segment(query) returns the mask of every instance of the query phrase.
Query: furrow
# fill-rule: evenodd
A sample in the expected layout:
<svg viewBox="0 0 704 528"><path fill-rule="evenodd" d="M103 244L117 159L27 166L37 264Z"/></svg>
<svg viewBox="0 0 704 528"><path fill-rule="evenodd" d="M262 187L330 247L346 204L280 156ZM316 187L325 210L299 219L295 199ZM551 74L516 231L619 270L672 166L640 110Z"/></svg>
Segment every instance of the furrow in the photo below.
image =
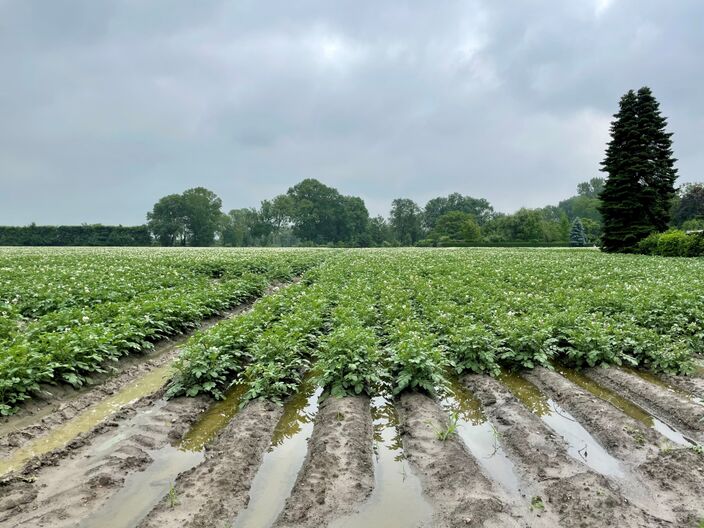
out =
<svg viewBox="0 0 704 528"><path fill-rule="evenodd" d="M606 448L628 464L630 471L622 483L627 490L629 498L653 514L662 514L669 510L671 516L684 526L692 519L701 517L704 512L704 457L689 448L672 448L663 436L647 425L623 413L614 406L572 383L557 373L538 367L525 375L568 409Z"/></svg>
<svg viewBox="0 0 704 528"><path fill-rule="evenodd" d="M635 375L618 368L593 368L586 371L586 375L616 392L625 395L642 407L678 428L686 435L699 442L704 441L704 407L661 386L649 382Z"/></svg>
<svg viewBox="0 0 704 528"><path fill-rule="evenodd" d="M271 403L257 401L248 405L235 416L206 451L205 460L194 468L180 475L176 480L172 492L153 509L139 525L143 528L161 528L165 526L194 527L221 527L229 524L239 511L246 506L250 486L265 452L268 447L276 425L283 412L281 407Z"/></svg>
<svg viewBox="0 0 704 528"><path fill-rule="evenodd" d="M438 439L437 432L447 428L447 418L443 410L430 398L418 393L405 393L400 397L399 407L404 433L404 444L410 464L421 479L424 492L430 499L434 507L433 526L438 528L461 527L496 527L527 526L517 513L520 508L483 474L478 464L467 451L458 435L451 435L444 441Z"/></svg>
<svg viewBox="0 0 704 528"><path fill-rule="evenodd" d="M371 494L374 484L374 470L372 462L373 432L369 398L360 396L339 398L329 397L322 402L318 411L312 435L309 441L307 458L282 512L274 526L278 528L291 527L313 527L326 526L332 519L353 512Z"/></svg>
<svg viewBox="0 0 704 528"><path fill-rule="evenodd" d="M621 527L637 527L674 526L669 520L653 516L631 503L624 497L618 484L592 471L567 454L566 444L535 415L517 401L508 389L495 379L484 376L471 375L465 377L463 381L480 400L487 414L499 432L504 447L513 458L524 479L534 486L538 494L530 499L533 507L553 525L569 527L617 525Z"/></svg>
<svg viewBox="0 0 704 528"><path fill-rule="evenodd" d="M88 518L127 485L130 475L142 472L153 463L161 449L172 449L169 443L179 438L208 404L206 398L172 400L171 402L156 400L151 406L125 409L119 418L105 424L67 447L64 452L53 453L41 458L32 467L31 478L14 477L0 487L1 495L13 498L0 503L0 527L38 526L50 526L56 528L75 525L80 520Z"/></svg>

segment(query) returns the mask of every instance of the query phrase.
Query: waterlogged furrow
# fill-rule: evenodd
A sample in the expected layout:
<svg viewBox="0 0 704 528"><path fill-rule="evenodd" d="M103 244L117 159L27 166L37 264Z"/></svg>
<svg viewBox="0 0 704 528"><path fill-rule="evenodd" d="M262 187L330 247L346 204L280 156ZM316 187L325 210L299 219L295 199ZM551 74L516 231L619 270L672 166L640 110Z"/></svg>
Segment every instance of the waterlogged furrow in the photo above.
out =
<svg viewBox="0 0 704 528"><path fill-rule="evenodd" d="M154 369L142 377L129 384L116 393L89 407L72 419L62 424L47 434L30 441L0 461L0 476L21 469L23 465L32 459L63 447L80 435L89 431L124 407L134 403L138 400L153 394L162 388L173 372L172 366L168 364Z"/></svg>
<svg viewBox="0 0 704 528"><path fill-rule="evenodd" d="M682 431L687 438L694 442L704 442L704 407L665 388L649 382L639 377L617 368L595 368L586 370L586 375L603 385L628 397L642 407L653 412L659 417Z"/></svg>
<svg viewBox="0 0 704 528"><path fill-rule="evenodd" d="M625 473L619 461L609 454L580 423L556 402L549 398L534 385L521 376L514 373L503 372L498 378L527 408L540 417L542 421L563 438L567 445L567 451L575 459L587 465L595 471L606 476L623 477Z"/></svg>
<svg viewBox="0 0 704 528"><path fill-rule="evenodd" d="M501 444L501 438L496 428L488 421L481 408L481 404L456 378L451 378L451 386L441 399L441 404L449 416L448 426L455 426L457 433L481 467L482 471L489 477L500 485L506 493L513 497L518 497L525 494L525 486L520 483L514 465L505 452Z"/></svg>
<svg viewBox="0 0 704 528"><path fill-rule="evenodd" d="M654 513L678 519L679 525L687 526L687 518L699 516L704 508L704 457L687 448L673 449L656 430L631 417L601 398L547 369L539 368L525 375L571 411L609 451L617 455L630 468L622 482L624 492L631 501ZM569 373L572 378L578 373Z"/></svg>
<svg viewBox="0 0 704 528"><path fill-rule="evenodd" d="M501 436L503 445L521 473L520 477L533 483L537 494L530 498L534 514L541 516L541 522L546 522L548 526L578 527L583 526L604 526L619 518L620 527L671 526L670 520L649 513L626 500L616 484L602 475L595 473L568 454L566 445L541 419L520 402L501 382L486 376L469 375L462 380L482 403L483 408Z"/></svg>
<svg viewBox="0 0 704 528"><path fill-rule="evenodd" d="M226 393L226 398L211 405L188 430L180 441L147 452L153 461L140 472L130 475L121 490L115 494L98 510L93 512L81 522L81 526L87 528L94 526L110 528L129 528L137 525L161 499L167 496L170 503L178 500L173 484L180 474L203 462L205 455L204 447L236 416L244 390L244 386L236 386Z"/></svg>
<svg viewBox="0 0 704 528"><path fill-rule="evenodd" d="M373 431L369 397L363 396L349 396L340 398L328 397L321 404L316 417L312 435L308 443L308 456L282 512L275 524L276 528L316 528L327 525L335 518L354 511L371 494L374 484L374 469L372 459Z"/></svg>
<svg viewBox="0 0 704 528"><path fill-rule="evenodd" d="M368 500L354 513L339 518L329 525L333 528L357 528L361 526L382 526L390 528L430 527L433 511L423 495L421 483L407 463L400 431L398 417L393 403L384 397L378 396L372 399L372 413L374 425L374 490Z"/></svg>
<svg viewBox="0 0 704 528"><path fill-rule="evenodd" d="M117 504L123 514L114 517L104 516L97 523L87 522L93 526L111 525L134 526L140 503L146 509L150 504L139 501L147 497L158 496L168 490L168 483L160 482L161 477L149 478L169 471L174 475L196 463L203 454L199 453L173 455L177 450L170 446L172 439L180 437L207 405L203 399L183 399L169 402L159 399L143 405L129 407L115 420L95 429L61 455L48 457L35 464L32 478L27 480L17 477L2 485L0 496L14 496L13 502L0 501L0 526L76 526L79 520L87 520L110 504ZM125 493L128 502L113 499Z"/></svg>
<svg viewBox="0 0 704 528"><path fill-rule="evenodd" d="M239 512L234 521L233 527L250 528L266 528L272 525L281 512L287 498L290 494L308 450L308 439L313 429L313 423L318 407L318 400L322 391L309 378L301 384L299 391L284 404L282 417L277 424L272 437L271 444L264 457L250 488L249 500L245 509Z"/></svg>
<svg viewBox="0 0 704 528"><path fill-rule="evenodd" d="M677 445L686 446L691 446L692 442L686 438L682 433L675 428L665 423L649 412L645 410L628 399L621 396L616 392L609 389L601 385L581 372L559 365L555 367L560 374L570 381L595 396L611 404L629 417L654 430L671 442Z"/></svg>
<svg viewBox="0 0 704 528"><path fill-rule="evenodd" d="M139 526L152 528L175 527L221 527L230 523L237 513L245 507L251 482L270 443L273 432L282 414L282 407L261 400L249 404L234 417L209 445L203 462L177 478L171 491L152 509Z"/></svg>
<svg viewBox="0 0 704 528"><path fill-rule="evenodd" d="M410 464L421 479L424 493L432 500L433 511L432 527L477 526L520 526L524 524L519 521L521 507L505 493L498 481L487 478L486 465L479 466L476 459L467 452L461 440L453 433L448 432L449 423L442 409L430 398L418 393L405 393L399 397L399 408L405 430L404 443ZM461 427L456 431L462 436Z"/></svg>

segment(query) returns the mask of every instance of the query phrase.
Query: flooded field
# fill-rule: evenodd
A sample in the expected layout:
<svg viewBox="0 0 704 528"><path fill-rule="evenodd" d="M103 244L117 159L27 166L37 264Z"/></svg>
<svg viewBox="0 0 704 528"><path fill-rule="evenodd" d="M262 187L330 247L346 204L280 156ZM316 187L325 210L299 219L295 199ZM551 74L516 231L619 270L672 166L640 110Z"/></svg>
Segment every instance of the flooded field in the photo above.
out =
<svg viewBox="0 0 704 528"><path fill-rule="evenodd" d="M571 526L565 505L588 509L589 526L598 526L602 519L598 505L610 500L625 520L622 526L696 526L702 516L704 461L694 421L684 432L674 425L686 417L646 409L627 395L665 392L699 406L694 396L669 385L666 379L627 370L615 372L580 372L557 365L554 371L540 369L524 374L504 372L496 379L480 376L452 379L449 389L436 398L410 393L400 398L334 398L324 394L312 375L305 378L298 391L281 406L254 402L241 409L245 387L236 384L221 401L179 398L169 402L158 396L171 370L168 365L156 367L63 422L9 451L2 461L0 526L78 526L82 527L185 526L282 527L287 526L378 527L482 526L496 522L518 526ZM611 375L628 384L623 392L596 380ZM469 520L463 524L455 522L458 515ZM334 507L338 499L344 499L345 506ZM21 426L33 427L23 417Z"/></svg>

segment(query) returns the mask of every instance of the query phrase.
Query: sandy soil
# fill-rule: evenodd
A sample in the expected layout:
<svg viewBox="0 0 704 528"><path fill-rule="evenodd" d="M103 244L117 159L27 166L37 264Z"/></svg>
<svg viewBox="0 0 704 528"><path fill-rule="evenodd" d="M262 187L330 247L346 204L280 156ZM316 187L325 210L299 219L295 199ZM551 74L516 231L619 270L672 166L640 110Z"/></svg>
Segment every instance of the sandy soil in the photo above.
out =
<svg viewBox="0 0 704 528"><path fill-rule="evenodd" d="M308 454L298 478L281 514L274 526L278 528L289 527L317 527L326 525L333 519L352 512L371 494L374 484L374 469L372 461L373 430L369 398L361 397L328 398L321 403L315 421L313 433L308 445Z"/></svg>
<svg viewBox="0 0 704 528"><path fill-rule="evenodd" d="M613 524L623 527L675 526L670 520L653 516L631 503L624 497L618 484L593 472L567 454L564 441L549 429L540 419L519 403L517 399L497 380L484 376L465 376L463 381L479 398L487 414L501 435L502 445L512 456L524 479L534 483L539 494L531 499L538 510L542 510L552 525L565 527L602 526Z"/></svg>
<svg viewBox="0 0 704 528"><path fill-rule="evenodd" d="M141 471L152 462L149 451L169 444L172 439L179 438L209 403L205 398L179 399L169 402L151 397L122 410L118 416L76 439L64 448L50 453L33 461L20 476L13 476L0 485L0 489L3 499L0 503L0 527L47 526L54 528L74 525L97 509L124 485L126 478L133 472Z"/></svg>
<svg viewBox="0 0 704 528"><path fill-rule="evenodd" d="M657 431L552 371L537 369L523 375L572 415L626 470L622 477L604 477L568 454L565 441L510 393L500 381L486 376L467 376L461 381L477 396L490 423L496 428L500 444L515 467L523 496L509 494L473 456L457 433L442 442L436 432L447 426L447 414L433 398L417 393L405 393L395 402L401 419L403 447L412 471L420 480L424 497L433 508L433 527L600 527L610 525L625 527L697 527L704 516L704 455L666 443ZM23 469L0 481L0 527L53 527L83 526L110 505L120 500L135 478L153 471L156 453L175 444L213 401L206 398L162 400L163 389L128 405L64 447L30 460ZM139 525L143 528L227 527L247 505L251 486L283 411L279 405L253 401L231 419L192 464L173 481L173 495L165 496L165 490L149 504ZM368 397L323 400L318 410L304 463L275 528L324 526L364 505L375 485L373 457L373 430ZM620 394L658 412L658 416L685 424L694 435L700 406L674 392L618 370L599 369L589 373ZM7 435L1 449L10 456L27 440L50 432L77 410L60 412L40 418L42 430ZM75 401L120 389L119 376L78 396Z"/></svg>
<svg viewBox="0 0 704 528"><path fill-rule="evenodd" d="M637 376L616 368L595 368L584 371L589 377L620 394L629 398L647 410L653 411L660 419L678 428L686 435L699 442L704 442L704 407L693 402L687 398L683 397L672 391L644 380Z"/></svg>
<svg viewBox="0 0 704 528"><path fill-rule="evenodd" d="M539 368L525 374L526 378L532 381L570 412L612 454L625 463L629 471L622 481L624 493L633 501L654 513L677 520L677 526L697 525L692 523L694 519L704 518L704 457L689 448L673 447L655 430L624 414L609 403L592 395L554 372Z"/></svg>
<svg viewBox="0 0 704 528"><path fill-rule="evenodd" d="M494 527L531 526L529 522L516 512L522 509L528 514L527 510L514 503L483 474L478 464L467 451L460 438L455 434L442 441L437 438L436 431L445 429L448 420L443 410L429 397L416 393L408 393L401 396L398 408L404 431L403 441L408 458L416 475L420 477L424 491L434 506L433 526L438 528L453 527Z"/></svg>
<svg viewBox="0 0 704 528"><path fill-rule="evenodd" d="M246 505L249 498L248 491L265 451L269 447L272 434L283 410L279 405L258 401L245 406L221 432L207 450L204 462L179 476L175 483L176 504L172 504L167 496L158 504L139 525L143 528L188 527L206 528L227 526Z"/></svg>

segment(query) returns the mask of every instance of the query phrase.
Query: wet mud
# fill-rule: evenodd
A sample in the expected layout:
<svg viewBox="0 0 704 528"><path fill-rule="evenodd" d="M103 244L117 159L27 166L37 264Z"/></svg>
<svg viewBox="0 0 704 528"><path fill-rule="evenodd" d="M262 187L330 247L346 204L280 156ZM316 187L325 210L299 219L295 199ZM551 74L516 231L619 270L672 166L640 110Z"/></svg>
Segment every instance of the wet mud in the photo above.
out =
<svg viewBox="0 0 704 528"><path fill-rule="evenodd" d="M586 375L597 382L630 399L640 406L656 415L663 421L678 429L689 439L695 442L704 443L704 407L662 386L657 385L624 370L613 368L593 368L585 371Z"/></svg>
<svg viewBox="0 0 704 528"><path fill-rule="evenodd" d="M340 398L329 397L322 402L318 411L311 439L308 443L308 454L302 469L282 512L275 524L276 528L291 527L314 527L325 526L334 519L354 511L364 502L371 493L374 485L374 468L372 460L373 432L369 398L360 396Z"/></svg>
<svg viewBox="0 0 704 528"><path fill-rule="evenodd" d="M438 434L448 429L447 414L429 397L416 393L408 393L400 397L399 410L403 425L405 446L410 464L421 479L424 492L429 498L434 507L432 527L498 527L525 526L515 512L521 508L497 485L486 476L473 456L469 454L458 434L451 434L444 440L438 439Z"/></svg>
<svg viewBox="0 0 704 528"><path fill-rule="evenodd" d="M484 376L471 375L463 378L463 382L479 398L488 416L501 435L502 443L521 473L521 478L533 484L536 495L530 498L534 511L544 525L572 527L613 525L627 527L675 526L673 519L665 518L652 514L633 504L624 496L618 483L595 472L569 455L565 441L551 429L532 411L521 403L500 381Z"/></svg>

